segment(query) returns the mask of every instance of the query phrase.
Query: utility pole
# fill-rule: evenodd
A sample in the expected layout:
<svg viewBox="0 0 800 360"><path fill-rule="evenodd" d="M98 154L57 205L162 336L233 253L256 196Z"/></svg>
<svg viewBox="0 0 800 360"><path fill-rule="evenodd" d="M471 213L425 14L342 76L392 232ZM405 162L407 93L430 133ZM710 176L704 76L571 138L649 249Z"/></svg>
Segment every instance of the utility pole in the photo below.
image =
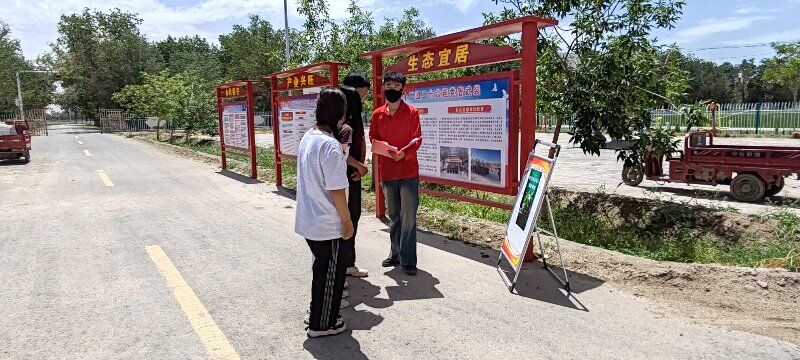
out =
<svg viewBox="0 0 800 360"><path fill-rule="evenodd" d="M25 119L23 103L21 90L20 75L20 71L16 71L16 75L17 95L17 104L19 108L20 118L20 119L24 121Z"/></svg>
<svg viewBox="0 0 800 360"><path fill-rule="evenodd" d="M17 70L16 73L17 97L17 104L19 108L20 115L20 119L24 121L25 117L21 87L20 73L55 73L51 70Z"/></svg>
<svg viewBox="0 0 800 360"><path fill-rule="evenodd" d="M288 69L290 66L290 42L289 38L288 13L288 9L287 0L284 0L284 6L285 28L285 52L286 68Z"/></svg>

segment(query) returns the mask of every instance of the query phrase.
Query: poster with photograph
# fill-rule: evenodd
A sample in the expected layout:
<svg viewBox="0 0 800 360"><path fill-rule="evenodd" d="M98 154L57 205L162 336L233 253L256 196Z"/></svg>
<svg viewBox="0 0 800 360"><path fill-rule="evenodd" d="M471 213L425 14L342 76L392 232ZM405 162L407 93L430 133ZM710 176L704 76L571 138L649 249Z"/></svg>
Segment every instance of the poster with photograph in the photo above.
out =
<svg viewBox="0 0 800 360"><path fill-rule="evenodd" d="M548 180L552 170L552 160L534 155L529 158L526 171L523 177L514 207L508 224L506 237L502 244L501 249L504 256L515 269L519 268L527 246L531 230L536 224L536 220L547 189Z"/></svg>
<svg viewBox="0 0 800 360"><path fill-rule="evenodd" d="M273 131L278 131L278 137L281 153L286 155L297 156L299 144L304 134L315 125L316 121L315 113L317 98L317 94L309 94L295 96L279 99L278 106L277 126L274 127Z"/></svg>
<svg viewBox="0 0 800 360"><path fill-rule="evenodd" d="M495 79L481 80L456 80L452 83L433 85L422 84L412 88L405 96L405 101L419 109L423 142L417 154L421 176L499 188L506 187L506 172L508 163L509 131L509 96L510 82L507 76Z"/></svg>
<svg viewBox="0 0 800 360"><path fill-rule="evenodd" d="M245 150L249 150L250 146L248 118L247 115L247 104L243 102L237 102L225 105L222 111L222 123L225 146Z"/></svg>

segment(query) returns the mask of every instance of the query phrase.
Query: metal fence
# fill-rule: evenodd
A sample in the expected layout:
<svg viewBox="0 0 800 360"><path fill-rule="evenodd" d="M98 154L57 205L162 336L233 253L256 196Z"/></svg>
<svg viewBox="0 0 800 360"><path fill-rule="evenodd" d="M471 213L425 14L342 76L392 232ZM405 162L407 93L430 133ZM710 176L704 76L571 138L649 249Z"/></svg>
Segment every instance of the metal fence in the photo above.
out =
<svg viewBox="0 0 800 360"><path fill-rule="evenodd" d="M800 130L800 103L782 102L768 103L718 104L717 116L717 129L724 131L746 133L762 133L766 132L787 133ZM686 121L674 107L667 109L656 109L651 112L654 125L673 128L682 131L686 131ZM555 128L557 118L540 113L537 117L537 128L541 131L550 131ZM572 126L572 118L566 117L561 128L566 131ZM711 112L707 110L707 118L711 119ZM711 127L709 119L708 125L701 127L705 129Z"/></svg>
<svg viewBox="0 0 800 360"><path fill-rule="evenodd" d="M779 103L754 103L732 104L720 104L716 113L717 123L717 128L723 131L752 133L769 132L785 133L800 130L800 103L781 102ZM686 122L678 112L678 109L661 109L653 111L654 122L660 122L661 126L676 127L682 129L686 129ZM711 119L711 112L707 111L707 117Z"/></svg>

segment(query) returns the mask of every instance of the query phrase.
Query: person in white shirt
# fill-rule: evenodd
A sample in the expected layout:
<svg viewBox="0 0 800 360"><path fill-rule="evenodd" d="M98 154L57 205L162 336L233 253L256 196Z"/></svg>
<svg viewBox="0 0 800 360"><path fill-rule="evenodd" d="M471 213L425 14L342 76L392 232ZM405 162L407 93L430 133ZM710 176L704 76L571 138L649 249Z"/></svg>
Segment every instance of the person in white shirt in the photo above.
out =
<svg viewBox="0 0 800 360"><path fill-rule="evenodd" d="M347 265L345 261L345 252L340 250L343 242L352 237L354 231L348 208L347 198L348 182L345 155L341 144L337 137L339 133L337 127L339 121L343 119L347 106L344 94L339 89L325 89L319 94L316 109L316 126L305 134L300 143L298 152L297 191L297 205L295 221L295 233L304 237L314 257L312 269L312 290L307 332L309 337L316 337L339 334L345 330L346 326L339 316L340 305L347 300L342 300Z"/></svg>

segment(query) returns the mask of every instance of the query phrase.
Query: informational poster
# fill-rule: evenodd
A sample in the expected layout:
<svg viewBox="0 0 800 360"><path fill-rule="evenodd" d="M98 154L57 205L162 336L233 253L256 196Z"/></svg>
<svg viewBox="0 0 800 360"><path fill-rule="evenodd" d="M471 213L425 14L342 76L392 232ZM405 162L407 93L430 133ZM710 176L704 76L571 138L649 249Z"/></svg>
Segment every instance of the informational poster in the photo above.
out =
<svg viewBox="0 0 800 360"><path fill-rule="evenodd" d="M510 82L508 77L494 79L456 82L437 85L428 85L422 84L413 88L406 94L405 101L419 109L423 142L417 154L420 175L426 177L499 188L506 188L509 140L509 96Z"/></svg>
<svg viewBox="0 0 800 360"><path fill-rule="evenodd" d="M278 107L278 125L276 128L279 133L278 137L281 153L285 155L297 156L299 144L304 134L315 125L316 121L315 113L317 98L317 94L309 94L284 98L279 100Z"/></svg>
<svg viewBox="0 0 800 360"><path fill-rule="evenodd" d="M249 150L250 141L249 136L247 109L246 103L240 102L226 104L223 108L222 118L224 142L226 147L231 147L245 150Z"/></svg>
<svg viewBox="0 0 800 360"><path fill-rule="evenodd" d="M502 252L514 268L518 270L527 247L532 228L536 226L536 220L547 189L548 180L551 174L552 163L550 159L532 155L529 160L517 197L507 228L507 235L501 246Z"/></svg>

